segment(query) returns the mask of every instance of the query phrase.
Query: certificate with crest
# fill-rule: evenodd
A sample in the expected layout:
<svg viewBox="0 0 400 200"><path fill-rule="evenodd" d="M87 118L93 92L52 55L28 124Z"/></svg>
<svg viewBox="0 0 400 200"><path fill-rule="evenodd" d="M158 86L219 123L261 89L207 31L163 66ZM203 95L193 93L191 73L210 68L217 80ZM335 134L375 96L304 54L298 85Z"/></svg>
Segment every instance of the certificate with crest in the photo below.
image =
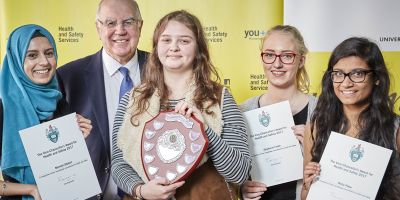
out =
<svg viewBox="0 0 400 200"><path fill-rule="evenodd" d="M101 191L88 150L85 141L76 121L75 113L19 131L20 135L22 141L29 161L42 199L45 200L83 200L101 193Z"/></svg>
<svg viewBox="0 0 400 200"><path fill-rule="evenodd" d="M243 114L247 123L249 147L253 160L251 171L252 180L264 183L268 186L272 186L291 181L302 179L303 173L303 158L300 145L291 128L294 126L294 123L288 100L260 108L245 112Z"/></svg>
<svg viewBox="0 0 400 200"><path fill-rule="evenodd" d="M332 132L320 160L321 170L320 176L315 180L311 187L307 197L308 200L318 200L322 199L327 200L348 199L355 200L364 200L375 199L378 190L393 150L387 149L358 139L334 132Z"/></svg>
<svg viewBox="0 0 400 200"><path fill-rule="evenodd" d="M192 173L203 157L208 145L208 139L204 131L203 124L197 120L194 116L188 118L178 113L169 111L171 112L161 112L155 117L145 124L142 136L141 149L141 153L142 163L148 180L160 177L164 177L172 183L183 180Z"/></svg>

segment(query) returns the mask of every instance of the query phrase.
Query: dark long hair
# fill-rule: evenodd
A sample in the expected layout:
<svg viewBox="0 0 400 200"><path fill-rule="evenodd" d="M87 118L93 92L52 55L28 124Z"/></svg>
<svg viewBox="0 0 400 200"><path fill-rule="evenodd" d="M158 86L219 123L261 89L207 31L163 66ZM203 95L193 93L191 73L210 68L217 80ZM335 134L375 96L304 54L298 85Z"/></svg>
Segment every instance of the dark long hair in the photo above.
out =
<svg viewBox="0 0 400 200"><path fill-rule="evenodd" d="M312 138L314 142L312 148L312 161L319 162L324 149L330 135L331 131L342 133L346 133L349 128L349 121L346 117L343 110L343 105L334 92L334 88L333 83L330 77L330 73L335 65L340 59L352 56L356 56L365 61L370 69L373 70L373 80L374 82L371 94L367 99L368 105L359 115L358 120L358 124L360 128L358 135L359 139L393 150L395 143L395 125L396 115L393 110L393 106L389 98L389 90L390 84L389 75L381 52L378 46L374 43L365 38L352 37L343 41L333 51L329 60L328 67L323 76L322 83L322 91L315 110L311 119ZM384 187L390 187L388 179L391 175L392 168L390 163L384 181ZM393 152L392 161L396 153Z"/></svg>
<svg viewBox="0 0 400 200"><path fill-rule="evenodd" d="M202 110L205 102L209 101L211 102L205 110L208 114L208 108L218 103L218 92L221 91L222 87L220 83L220 79L216 69L211 61L206 38L201 24L198 18L185 10L178 10L170 13L163 17L158 23L155 29L153 37L153 48L146 66L146 70L144 75L143 86L136 90L136 92L141 92L137 99L138 101L138 108L133 115L134 117L146 111L149 105L147 100L152 96L156 89L158 89L161 99L161 103L166 103L167 101L169 92L167 87L164 82L163 67L157 54L158 42L160 36L170 21L176 21L183 24L192 31L195 37L197 49L195 58L193 62L193 70L196 87L193 100L197 108Z"/></svg>

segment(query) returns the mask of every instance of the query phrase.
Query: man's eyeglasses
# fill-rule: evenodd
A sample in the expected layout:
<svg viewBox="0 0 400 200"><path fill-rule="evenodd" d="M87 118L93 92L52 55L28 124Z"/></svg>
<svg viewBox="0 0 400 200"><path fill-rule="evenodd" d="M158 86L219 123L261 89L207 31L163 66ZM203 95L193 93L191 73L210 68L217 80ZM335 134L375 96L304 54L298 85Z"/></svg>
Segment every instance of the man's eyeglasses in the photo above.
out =
<svg viewBox="0 0 400 200"><path fill-rule="evenodd" d="M140 24L142 20L131 18L124 20L121 23L122 27L128 29L135 27L136 27ZM108 20L102 21L99 19L97 19L97 21L108 29L115 29L118 25L119 24L117 20Z"/></svg>
<svg viewBox="0 0 400 200"><path fill-rule="evenodd" d="M331 80L335 83L342 83L345 79L347 75L351 81L355 83L359 83L364 82L366 77L368 73L373 72L373 70L365 70L355 69L348 73L344 73L343 71L339 71L335 70L336 71L331 71L330 74Z"/></svg>
<svg viewBox="0 0 400 200"><path fill-rule="evenodd" d="M282 63L287 64L293 64L296 56L297 54L289 52L278 55L274 53L268 52L263 52L262 54L261 52L262 61L266 64L270 64L274 63L277 57L279 58Z"/></svg>

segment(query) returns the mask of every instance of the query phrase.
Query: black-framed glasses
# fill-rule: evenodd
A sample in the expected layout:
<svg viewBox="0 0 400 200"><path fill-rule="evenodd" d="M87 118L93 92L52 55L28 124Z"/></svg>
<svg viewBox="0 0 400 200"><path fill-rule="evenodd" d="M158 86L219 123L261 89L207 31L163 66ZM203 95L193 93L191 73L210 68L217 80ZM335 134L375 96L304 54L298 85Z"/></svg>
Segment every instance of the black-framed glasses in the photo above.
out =
<svg viewBox="0 0 400 200"><path fill-rule="evenodd" d="M274 63L277 57L278 57L283 64L293 64L295 60L297 54L292 52L286 52L279 55L274 53L268 52L263 52L261 53L262 61L266 64L270 64Z"/></svg>
<svg viewBox="0 0 400 200"><path fill-rule="evenodd" d="M345 79L347 75L351 81L355 83L359 83L364 82L366 77L368 73L373 72L373 70L364 70L356 69L354 70L353 70L348 73L346 73L342 71L335 70L330 72L330 76L332 81L335 83L342 83Z"/></svg>
<svg viewBox="0 0 400 200"><path fill-rule="evenodd" d="M132 17L121 21L122 27L128 29L135 27L136 27L140 24L142 20L136 19ZM103 21L99 19L96 20L102 25L108 29L115 29L118 25L119 24L117 20L108 20Z"/></svg>

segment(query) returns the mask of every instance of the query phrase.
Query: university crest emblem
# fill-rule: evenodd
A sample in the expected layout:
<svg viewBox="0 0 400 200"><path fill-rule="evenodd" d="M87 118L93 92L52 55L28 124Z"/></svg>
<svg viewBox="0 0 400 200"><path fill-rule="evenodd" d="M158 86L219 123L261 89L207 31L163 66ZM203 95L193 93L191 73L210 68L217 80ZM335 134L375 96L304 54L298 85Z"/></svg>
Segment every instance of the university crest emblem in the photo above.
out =
<svg viewBox="0 0 400 200"><path fill-rule="evenodd" d="M363 157L364 153L364 149L361 146L361 144L356 145L358 146L354 145L351 149L349 155L351 160L354 162L358 161L359 160Z"/></svg>
<svg viewBox="0 0 400 200"><path fill-rule="evenodd" d="M271 119L270 115L264 111L263 110L261 114L259 114L259 120L260 124L266 127L268 127L269 123L270 123Z"/></svg>
<svg viewBox="0 0 400 200"><path fill-rule="evenodd" d="M46 127L46 136L51 142L56 143L58 140L59 133L58 129L54 126L49 125L49 126L48 130Z"/></svg>

